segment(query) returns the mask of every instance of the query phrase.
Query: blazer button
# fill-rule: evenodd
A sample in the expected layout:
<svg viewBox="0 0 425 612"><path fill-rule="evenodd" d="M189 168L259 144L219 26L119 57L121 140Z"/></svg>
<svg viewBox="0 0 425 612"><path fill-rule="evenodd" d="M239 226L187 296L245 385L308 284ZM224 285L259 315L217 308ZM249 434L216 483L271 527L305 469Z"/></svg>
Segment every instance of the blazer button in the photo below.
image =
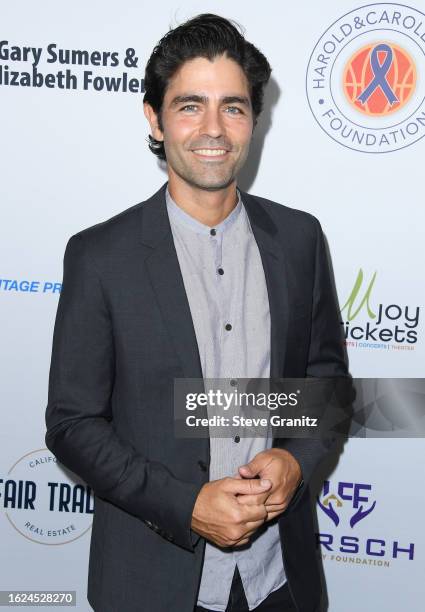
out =
<svg viewBox="0 0 425 612"><path fill-rule="evenodd" d="M198 463L198 465L202 471L206 472L208 467L206 463L202 460L199 460Z"/></svg>

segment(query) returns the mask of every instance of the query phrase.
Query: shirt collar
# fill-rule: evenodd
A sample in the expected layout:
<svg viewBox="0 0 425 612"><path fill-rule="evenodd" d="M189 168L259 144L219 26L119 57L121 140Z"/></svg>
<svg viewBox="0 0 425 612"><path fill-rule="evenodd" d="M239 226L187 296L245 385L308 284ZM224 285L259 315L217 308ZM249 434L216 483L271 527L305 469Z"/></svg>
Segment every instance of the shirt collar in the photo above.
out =
<svg viewBox="0 0 425 612"><path fill-rule="evenodd" d="M202 223L183 210L173 199L170 194L167 186L165 195L168 213L170 218L180 224L185 226L195 232L206 235L210 235L212 227ZM221 234L231 226L236 221L240 214L242 209L242 202L239 191L237 189L238 201L234 209L218 224L214 226L216 234Z"/></svg>

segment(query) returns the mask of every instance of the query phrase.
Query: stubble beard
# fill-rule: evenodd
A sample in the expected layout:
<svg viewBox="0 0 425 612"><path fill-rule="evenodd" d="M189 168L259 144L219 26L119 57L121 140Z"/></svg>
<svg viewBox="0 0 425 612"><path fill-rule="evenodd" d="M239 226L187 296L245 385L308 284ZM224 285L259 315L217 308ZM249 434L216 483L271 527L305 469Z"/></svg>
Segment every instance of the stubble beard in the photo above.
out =
<svg viewBox="0 0 425 612"><path fill-rule="evenodd" d="M181 157L167 154L167 162L174 172L183 180L193 187L207 191L216 191L224 189L234 182L239 172L245 163L249 152L249 146L247 146L235 163L230 166L224 163L225 168L221 168L217 162L217 168L213 168L214 162L211 162L211 168L207 168L210 162L206 162L203 171L197 171L196 166L196 159L193 165L187 164Z"/></svg>

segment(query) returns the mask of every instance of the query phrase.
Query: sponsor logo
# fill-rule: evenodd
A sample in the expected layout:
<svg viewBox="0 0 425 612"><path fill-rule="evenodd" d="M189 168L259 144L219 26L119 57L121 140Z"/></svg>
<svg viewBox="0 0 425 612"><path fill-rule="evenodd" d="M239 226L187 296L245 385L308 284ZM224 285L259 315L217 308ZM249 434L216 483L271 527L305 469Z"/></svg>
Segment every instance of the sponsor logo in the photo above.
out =
<svg viewBox="0 0 425 612"><path fill-rule="evenodd" d="M368 348L390 350L413 350L418 341L418 329L421 307L395 303L386 304L382 303L376 303L374 299L375 284L377 272L365 281L364 271L360 269L355 280L353 287L348 298L341 308L341 322L343 326L346 345L353 348Z"/></svg>
<svg viewBox="0 0 425 612"><path fill-rule="evenodd" d="M0 506L12 527L27 539L40 544L55 545L68 543L84 535L91 526L94 507L91 489L75 475L64 469L48 449L40 449L29 453L17 460L6 475L0 479Z"/></svg>
<svg viewBox="0 0 425 612"><path fill-rule="evenodd" d="M391 152L411 145L425 136L425 85L423 75L425 71L425 14L409 6L393 3L377 3L363 6L345 14L328 27L316 43L309 60L306 77L306 90L309 106L318 124L336 142L355 151L370 153L382 153Z"/></svg>
<svg viewBox="0 0 425 612"><path fill-rule="evenodd" d="M343 507L344 501L348 503L349 508L352 513L349 517L349 521L350 527L354 527L357 523L365 518L373 511L376 505L376 500L370 504L368 494L372 487L368 484L364 484L340 482L338 484L336 493L330 493L330 481L325 481L322 494L323 500L318 499L318 504L321 509L332 521L337 527L340 522L340 509ZM365 507L363 504L369 504Z"/></svg>
<svg viewBox="0 0 425 612"><path fill-rule="evenodd" d="M321 495L316 499L320 514L319 518L323 518L333 528L333 533L325 533L326 522L317 535L317 545L320 549L324 560L350 564L372 565L382 567L389 567L391 561L401 559L413 561L415 553L415 544L411 542L403 542L399 539L373 535L368 532L370 528L366 527L356 534L355 530L361 522L368 523L370 515L375 514L384 506L378 504L372 491L373 487L370 483L361 483L340 481L335 483L325 481Z"/></svg>
<svg viewBox="0 0 425 612"><path fill-rule="evenodd" d="M357 110L369 116L382 117L398 111L409 101L415 89L416 83L416 67L412 58L406 50L397 45L389 43L380 43L378 44L368 44L356 51L349 59L345 67L343 75L343 84L344 92L349 103Z"/></svg>
<svg viewBox="0 0 425 612"><path fill-rule="evenodd" d="M0 278L0 291L12 293L26 293L59 294L63 284L59 282L23 279L5 278Z"/></svg>

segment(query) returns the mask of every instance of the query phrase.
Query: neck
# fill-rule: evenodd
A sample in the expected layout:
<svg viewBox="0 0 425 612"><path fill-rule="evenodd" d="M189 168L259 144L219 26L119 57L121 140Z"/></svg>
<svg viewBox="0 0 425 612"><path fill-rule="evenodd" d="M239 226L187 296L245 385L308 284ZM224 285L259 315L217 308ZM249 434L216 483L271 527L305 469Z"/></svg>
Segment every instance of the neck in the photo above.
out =
<svg viewBox="0 0 425 612"><path fill-rule="evenodd" d="M177 180L170 174L169 176L168 189L171 196L178 206L198 221L210 227L214 227L227 217L237 204L238 198L236 190L236 180L226 187L222 189L214 191L204 190L191 185L181 180Z"/></svg>

